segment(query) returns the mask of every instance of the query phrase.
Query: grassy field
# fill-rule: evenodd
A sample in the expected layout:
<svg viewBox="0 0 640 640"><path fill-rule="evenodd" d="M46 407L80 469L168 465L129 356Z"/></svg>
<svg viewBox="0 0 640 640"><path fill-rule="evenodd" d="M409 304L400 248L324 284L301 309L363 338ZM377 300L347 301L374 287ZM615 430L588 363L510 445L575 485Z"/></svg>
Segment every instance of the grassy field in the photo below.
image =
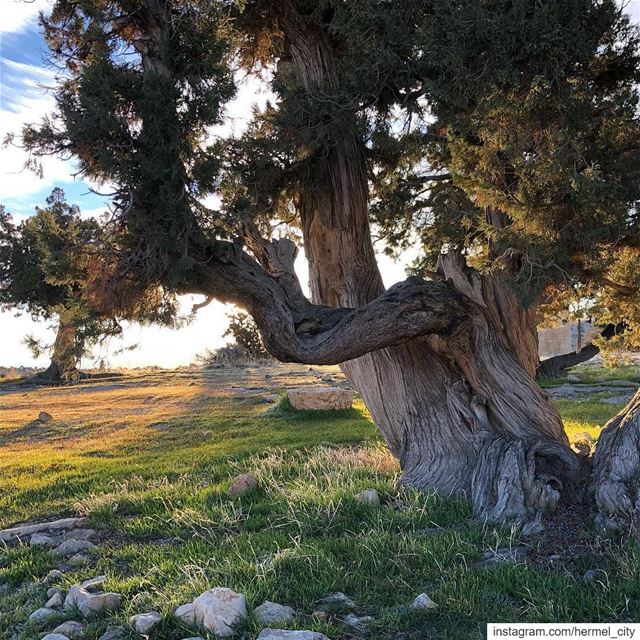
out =
<svg viewBox="0 0 640 640"><path fill-rule="evenodd" d="M102 537L91 564L65 573L65 587L97 574L108 574L107 588L124 595L121 612L91 622L84 639L96 640L108 624L125 624L130 615L156 608L165 618L151 638L176 640L199 633L173 620L170 612L210 587L226 586L245 593L252 607L267 599L295 607L300 613L297 628L319 630L333 640L362 637L389 640L483 638L486 621L627 621L640 619L640 557L636 549L601 540L588 530L579 540L558 542L544 535L533 541L519 541L513 532L472 522L467 503L397 489L398 464L384 449L360 401L350 411L328 414L299 413L273 407L273 395L280 387L317 381L318 374L299 367L242 370L231 380L226 373L158 373L106 383L83 384L72 389L0 390L0 527L72 514L86 515ZM55 624L39 629L25 622L30 612L44 604L46 587L37 582L60 562L42 549L22 546L0 549L0 639L38 639ZM600 402L558 401L572 438L585 431L594 436L619 407ZM311 616L317 600L334 591L343 591L358 604L358 613L376 618L369 631L356 631L342 622L339 610L324 621ZM530 546L527 562L482 564L487 551L523 544ZM232 477L240 472L252 472L259 480L258 491L235 500L225 494ZM418 614L406 607L423 590L439 605L435 611ZM358 502L353 495L370 486L379 490L384 505L380 509ZM251 620L238 631L238 638L254 639L261 627ZM55 420L44 425L34 421L41 409L53 414ZM582 578L587 569L600 569L598 581L587 582Z"/></svg>

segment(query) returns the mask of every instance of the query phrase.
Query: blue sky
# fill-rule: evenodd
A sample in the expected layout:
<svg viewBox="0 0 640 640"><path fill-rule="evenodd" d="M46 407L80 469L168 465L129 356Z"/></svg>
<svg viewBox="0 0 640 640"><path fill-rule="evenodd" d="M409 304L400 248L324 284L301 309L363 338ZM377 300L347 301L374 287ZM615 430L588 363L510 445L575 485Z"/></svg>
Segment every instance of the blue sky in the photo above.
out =
<svg viewBox="0 0 640 640"><path fill-rule="evenodd" d="M0 22L0 140L8 133L18 134L24 123L37 121L51 109L52 97L45 87L53 80L52 70L45 64L46 48L37 26L37 11L47 10L50 0L2 0L2 18ZM159 327L128 326L123 342L111 343L111 353L95 354L95 358L106 356L112 366L136 366L157 365L169 367L191 363L197 354L227 342L222 336L226 327L226 306L214 303L199 312L195 321L178 332ZM55 185L64 189L70 202L78 204L85 215L96 215L104 210L104 199L91 192L89 185L74 176L73 162L50 158L44 161L42 178L23 168L26 156L18 147L0 148L0 202L16 217L32 215L35 206L43 202ZM46 323L32 321L28 316L5 312L0 314L0 334L3 338L0 365L45 365L46 356L35 361L21 341L27 333L51 343L54 333ZM228 129L235 130L242 127L253 103L263 104L267 95L255 84L245 84L239 93L238 97L228 108ZM403 278L403 265L381 258L381 269L385 283L390 284ZM640 19L640 0L631 0L626 7L636 20ZM122 345L139 344L136 350L116 355L112 353ZM299 265L301 279L306 282L304 261L301 257ZM195 299L188 296L183 300L185 310L189 310ZM84 364L90 366L92 361L89 357Z"/></svg>

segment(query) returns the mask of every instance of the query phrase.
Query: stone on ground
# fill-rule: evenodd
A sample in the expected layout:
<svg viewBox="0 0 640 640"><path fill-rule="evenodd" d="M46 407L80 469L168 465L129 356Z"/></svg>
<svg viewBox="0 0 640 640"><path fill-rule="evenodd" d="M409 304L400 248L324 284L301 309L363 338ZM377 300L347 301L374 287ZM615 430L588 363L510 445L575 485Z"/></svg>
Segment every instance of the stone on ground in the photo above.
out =
<svg viewBox="0 0 640 640"><path fill-rule="evenodd" d="M81 587L86 590L90 592L94 592L98 591L101 586L107 581L107 575L101 575L93 578L88 579L82 582Z"/></svg>
<svg viewBox="0 0 640 640"><path fill-rule="evenodd" d="M122 640L126 635L126 630L123 626L117 625L111 625L113 626L108 626L105 632L98 640Z"/></svg>
<svg viewBox="0 0 640 640"><path fill-rule="evenodd" d="M348 625L356 629L360 629L361 630L365 628L374 621L374 618L370 616L364 616L360 617L352 613L350 613L343 618L343 622Z"/></svg>
<svg viewBox="0 0 640 640"><path fill-rule="evenodd" d="M376 489L371 488L363 491L355 495L356 500L373 506L380 507L381 503L380 497Z"/></svg>
<svg viewBox="0 0 640 640"><path fill-rule="evenodd" d="M62 593L58 592L53 594L45 604L45 608L51 608L49 609L59 608L63 606L64 602L64 598Z"/></svg>
<svg viewBox="0 0 640 640"><path fill-rule="evenodd" d="M80 611L84 618L88 618L94 615L106 612L113 612L120 608L121 600L121 595L114 593L99 593L93 594L77 585L75 585L70 588L64 603L64 608L69 610L76 606Z"/></svg>
<svg viewBox="0 0 640 640"><path fill-rule="evenodd" d="M195 608L193 603L188 603L178 607L175 611L174 616L179 619L186 624L190 625L195 623L196 620L195 615Z"/></svg>
<svg viewBox="0 0 640 640"><path fill-rule="evenodd" d="M72 517L61 519L56 521L22 525L0 531L0 542L7 542L28 536L34 533L56 531L76 528L87 519L83 517Z"/></svg>
<svg viewBox="0 0 640 640"><path fill-rule="evenodd" d="M54 633L49 633L42 638L42 640L70 640L68 637L62 634Z"/></svg>
<svg viewBox="0 0 640 640"><path fill-rule="evenodd" d="M322 633L304 630L297 631L293 630L265 629L260 632L257 640L329 640L329 638Z"/></svg>
<svg viewBox="0 0 640 640"><path fill-rule="evenodd" d="M51 598L57 593L62 593L61 589L57 587L50 587L47 591L47 598Z"/></svg>
<svg viewBox="0 0 640 640"><path fill-rule="evenodd" d="M42 623L54 616L58 615L58 612L54 610L49 608L42 607L31 613L28 619L31 622L38 624Z"/></svg>
<svg viewBox="0 0 640 640"><path fill-rule="evenodd" d="M148 635L152 629L160 623L162 619L162 617L160 613L154 611L135 615L130 618L129 622L136 632L141 635Z"/></svg>
<svg viewBox="0 0 640 640"><path fill-rule="evenodd" d="M68 561L70 565L75 566L80 566L88 564L90 560L88 556L80 552L73 555Z"/></svg>
<svg viewBox="0 0 640 640"><path fill-rule="evenodd" d="M307 387L305 388L293 388L287 390L287 397L292 407L297 410L341 410L351 408L354 396L353 392L343 389L338 388L316 387Z"/></svg>
<svg viewBox="0 0 640 640"><path fill-rule="evenodd" d="M55 628L52 633L55 634L60 634L67 637L70 640L79 640L83 639L85 626L81 623L76 621L67 621Z"/></svg>
<svg viewBox="0 0 640 640"><path fill-rule="evenodd" d="M262 605L258 606L253 612L255 617L259 624L265 625L276 624L287 624L293 621L295 618L296 613L294 609L288 606L284 606L270 601L265 601Z"/></svg>
<svg viewBox="0 0 640 640"><path fill-rule="evenodd" d="M250 474L241 474L233 479L227 493L232 497L239 497L247 494L251 492L256 488L258 483L256 478Z"/></svg>
<svg viewBox="0 0 640 640"><path fill-rule="evenodd" d="M55 539L47 534L41 533L33 533L29 541L29 545L35 545L50 546L55 543Z"/></svg>
<svg viewBox="0 0 640 640"><path fill-rule="evenodd" d="M72 556L84 551L95 549L96 547L93 543L87 540L73 538L69 538L53 549L53 554L64 556Z"/></svg>
<svg viewBox="0 0 640 640"><path fill-rule="evenodd" d="M328 595L322 599L317 602L324 607L330 606L340 606L348 608L355 608L356 606L355 602L343 593L341 592L335 592Z"/></svg>
<svg viewBox="0 0 640 640"><path fill-rule="evenodd" d="M53 569L43 578L42 582L46 584L50 584L51 583L60 581L64 576L63 572L57 569Z"/></svg>
<svg viewBox="0 0 640 640"><path fill-rule="evenodd" d="M47 412L43 411L41 411L38 416L38 420L39 422L44 424L52 421L53 420L53 416Z"/></svg>
<svg viewBox="0 0 640 640"><path fill-rule="evenodd" d="M426 593L422 593L415 598L411 605L411 609L418 611L424 611L434 609L438 606L430 598Z"/></svg>
<svg viewBox="0 0 640 640"><path fill-rule="evenodd" d="M245 596L228 588L215 588L205 592L196 598L193 603L195 622L218 637L231 637L234 633L234 627L245 620L248 616Z"/></svg>
<svg viewBox="0 0 640 640"><path fill-rule="evenodd" d="M85 528L78 528L64 534L63 539L68 539L72 538L80 540L89 540L95 538L97 535L97 531L93 529Z"/></svg>

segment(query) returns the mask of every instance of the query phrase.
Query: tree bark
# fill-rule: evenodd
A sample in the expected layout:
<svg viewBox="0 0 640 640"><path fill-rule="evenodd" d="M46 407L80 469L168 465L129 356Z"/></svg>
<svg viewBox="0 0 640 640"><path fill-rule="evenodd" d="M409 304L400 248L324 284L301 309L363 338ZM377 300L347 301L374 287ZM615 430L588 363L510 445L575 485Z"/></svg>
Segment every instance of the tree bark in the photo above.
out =
<svg viewBox="0 0 640 640"><path fill-rule="evenodd" d="M499 275L482 276L467 268L460 256L452 253L442 259L439 272L450 287L474 308L464 323L464 329L426 336L387 348L372 351L342 364L344 373L357 388L387 444L400 461L404 484L448 494L463 493L472 497L476 517L491 521L505 520L526 524L530 531L539 527L543 515L558 503L563 484L576 472L577 462L568 445L560 416L533 380L538 360L534 310L521 310ZM346 135L335 141L322 156L314 159L312 179L300 189L299 206L313 302L334 307L361 307L380 297L384 291L373 248L369 225L367 168L364 151L355 137ZM285 16L283 24L288 41L291 66L299 83L313 101L315 93L336 83L331 44L323 31L306 32L305 24Z"/></svg>
<svg viewBox="0 0 640 640"><path fill-rule="evenodd" d="M598 511L596 521L598 525L611 534L632 536L636 539L640 538L640 392L639 390L626 407L606 424L598 440L594 457L593 480L593 490Z"/></svg>
<svg viewBox="0 0 640 640"><path fill-rule="evenodd" d="M77 365L77 355L78 347L77 342L78 336L77 327L72 323L67 322L62 318L60 318L52 352L50 365L46 370L37 374L36 379L47 382L60 384L74 381L78 379L80 374Z"/></svg>

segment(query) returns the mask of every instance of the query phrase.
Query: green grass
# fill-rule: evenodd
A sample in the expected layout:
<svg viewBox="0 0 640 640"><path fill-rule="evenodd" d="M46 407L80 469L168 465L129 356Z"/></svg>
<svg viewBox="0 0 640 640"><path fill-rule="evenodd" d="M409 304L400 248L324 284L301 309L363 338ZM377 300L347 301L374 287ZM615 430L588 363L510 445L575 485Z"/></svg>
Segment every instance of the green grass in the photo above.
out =
<svg viewBox="0 0 640 640"><path fill-rule="evenodd" d="M316 601L332 591L343 591L356 601L359 613L377 618L368 637L383 640L437 638L483 638L486 621L635 621L640 615L640 560L635 550L592 541L588 554L554 563L483 566L476 564L487 550L519 543L513 532L472 521L468 503L397 488L398 465L384 449L360 402L353 410L329 414L294 412L282 400L274 410L265 410L265 405L226 396L203 404L199 394L177 398L187 407L167 417L158 429L156 414L125 423L95 423L95 411L63 422L38 435L25 422L34 409L21 409L10 429L0 430L0 477L0 518L2 525L75 513L86 514L104 538L90 568L72 570L65 575L64 587L102 572L110 577L106 588L123 594L124 607L117 615L91 622L85 640L96 640L108 624L125 624L130 615L155 608L166 617L153 640L178 640L198 633L171 618L172 610L213 586L226 586L245 593L251 606L270 600L293 606L301 613L297 627L321 631L334 640L355 637L337 618L322 622L311 617ZM29 613L44 604L46 587L37 583L58 561L41 549L22 546L0 550L0 639L38 639L55 625L38 629L24 623ZM571 432L587 431L595 435L617 408L600 402L559 401L558 406ZM233 475L247 471L256 475L260 485L254 493L234 500L225 494ZM428 614L413 614L406 605L425 590L439 607ZM374 486L384 501L380 510L354 500L355 493ZM589 568L605 569L606 583L584 584L582 574ZM253 639L261 628L252 619L238 631L238 638Z"/></svg>

